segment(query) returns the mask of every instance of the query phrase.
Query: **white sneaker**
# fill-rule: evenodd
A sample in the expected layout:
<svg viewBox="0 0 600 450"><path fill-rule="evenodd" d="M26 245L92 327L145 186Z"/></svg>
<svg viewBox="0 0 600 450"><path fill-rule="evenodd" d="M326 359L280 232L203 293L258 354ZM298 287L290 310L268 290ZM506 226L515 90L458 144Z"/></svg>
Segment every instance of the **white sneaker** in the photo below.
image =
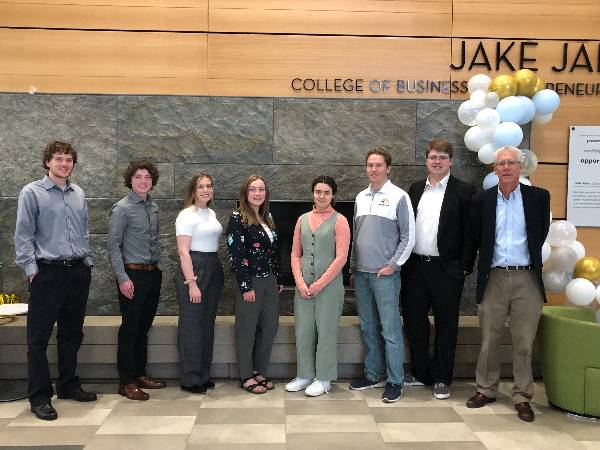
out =
<svg viewBox="0 0 600 450"><path fill-rule="evenodd" d="M316 397L329 392L331 389L331 385L329 381L314 380L305 390L305 393L307 396Z"/></svg>
<svg viewBox="0 0 600 450"><path fill-rule="evenodd" d="M285 389L286 391L291 392L295 392L303 390L308 387L311 383L312 380L308 379L296 378L290 382L286 384Z"/></svg>

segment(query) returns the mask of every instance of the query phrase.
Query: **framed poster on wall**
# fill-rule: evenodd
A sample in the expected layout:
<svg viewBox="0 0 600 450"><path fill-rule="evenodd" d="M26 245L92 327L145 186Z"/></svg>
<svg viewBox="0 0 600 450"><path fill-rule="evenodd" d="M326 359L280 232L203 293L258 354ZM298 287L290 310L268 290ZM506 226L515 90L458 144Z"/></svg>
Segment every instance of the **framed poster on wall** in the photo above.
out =
<svg viewBox="0 0 600 450"><path fill-rule="evenodd" d="M567 198L567 219L576 226L600 227L600 126L575 126L570 126L569 147L568 185Z"/></svg>

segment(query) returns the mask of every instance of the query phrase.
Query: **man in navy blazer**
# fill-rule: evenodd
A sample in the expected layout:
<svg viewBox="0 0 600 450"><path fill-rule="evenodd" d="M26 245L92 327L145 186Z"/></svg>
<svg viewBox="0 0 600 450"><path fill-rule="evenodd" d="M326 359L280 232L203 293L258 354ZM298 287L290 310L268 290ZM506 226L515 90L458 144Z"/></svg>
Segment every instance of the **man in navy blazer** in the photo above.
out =
<svg viewBox="0 0 600 450"><path fill-rule="evenodd" d="M459 308L465 275L473 271L476 249L471 228L470 207L475 188L472 184L461 181L450 174L453 152L451 144L445 140L434 140L429 143L426 153L426 165L429 173L427 179L413 183L408 190L416 219L416 240L412 255L402 269L402 313L411 356L411 374L405 383L415 385L433 385L433 396L438 399L447 399L450 395L449 387L452 381L459 315ZM430 307L433 313L436 333L433 359L430 360L428 349L430 327L428 317Z"/></svg>
<svg viewBox="0 0 600 450"><path fill-rule="evenodd" d="M476 371L477 393L466 402L468 408L478 408L495 401L500 377L500 341L507 317L510 317L510 329L513 347L513 369L514 383L512 391L512 400L520 419L529 422L534 421L534 413L529 403L533 395L533 382L531 366L531 355L539 319L545 298L545 291L542 279L542 267L541 250L549 229L550 215L550 193L545 189L525 185L519 182L523 158L522 152L514 147L502 147L495 152L495 172L499 178L499 185L477 194L473 199L471 212L474 232L479 248L477 299L478 303L482 343Z"/></svg>

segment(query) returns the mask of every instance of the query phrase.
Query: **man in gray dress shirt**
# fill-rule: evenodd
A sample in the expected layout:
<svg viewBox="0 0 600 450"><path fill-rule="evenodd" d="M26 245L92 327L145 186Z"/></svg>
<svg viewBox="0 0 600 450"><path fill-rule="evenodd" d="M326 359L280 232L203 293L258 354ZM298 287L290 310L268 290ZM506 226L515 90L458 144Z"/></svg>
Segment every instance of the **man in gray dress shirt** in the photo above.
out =
<svg viewBox="0 0 600 450"><path fill-rule="evenodd" d="M39 418L45 420L54 420L59 416L51 404L51 398L54 394L46 352L54 324L58 323L57 335L59 377L56 386L58 398L85 402L96 400L96 394L84 391L76 374L77 354L83 338L83 326L91 276L92 259L89 245L88 212L85 196L82 189L68 180L77 161L77 153L70 144L54 140L45 147L42 157L43 166L47 172L46 176L25 186L19 194L15 235L16 262L25 272L28 278L30 295L27 325L29 397L32 412Z"/></svg>
<svg viewBox="0 0 600 450"><path fill-rule="evenodd" d="M120 380L119 393L130 400L147 400L150 396L141 389L160 389L167 385L163 382L154 380L146 375L147 353L147 335L151 327L157 310L161 289L162 273L159 267L160 252L158 207L149 194L158 181L159 172L151 162L143 160L131 161L123 173L124 183L130 190L129 194L114 205L110 215L108 239L108 251L112 267L116 275L117 290L122 319L118 340L117 366Z"/></svg>

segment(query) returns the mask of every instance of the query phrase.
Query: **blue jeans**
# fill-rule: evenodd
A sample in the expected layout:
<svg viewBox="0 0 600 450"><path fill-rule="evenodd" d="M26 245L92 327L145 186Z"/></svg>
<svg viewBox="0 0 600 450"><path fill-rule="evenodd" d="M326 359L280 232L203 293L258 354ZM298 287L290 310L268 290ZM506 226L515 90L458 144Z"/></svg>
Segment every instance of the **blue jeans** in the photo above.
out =
<svg viewBox="0 0 600 450"><path fill-rule="evenodd" d="M400 282L400 271L396 270L392 275L377 278L376 273L356 272L354 278L355 293L357 301L357 311L359 316L363 340L365 347L365 377L371 381L378 382L385 379L389 383L402 385L404 376L403 366L404 358L404 346L399 306Z"/></svg>

